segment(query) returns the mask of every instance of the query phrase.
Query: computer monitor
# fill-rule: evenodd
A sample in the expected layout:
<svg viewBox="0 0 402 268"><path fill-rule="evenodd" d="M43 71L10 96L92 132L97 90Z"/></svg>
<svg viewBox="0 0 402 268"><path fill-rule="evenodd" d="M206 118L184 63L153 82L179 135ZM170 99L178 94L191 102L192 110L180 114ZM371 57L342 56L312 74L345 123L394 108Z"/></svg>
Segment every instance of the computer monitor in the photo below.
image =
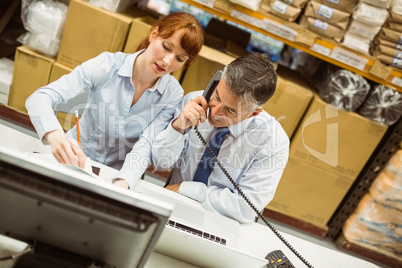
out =
<svg viewBox="0 0 402 268"><path fill-rule="evenodd" d="M34 245L35 258L54 264L47 267L143 267L151 253L172 211L172 206L150 197L126 190L64 166L45 162L23 153L0 147L0 233L5 235ZM55 265L59 262L60 266Z"/></svg>

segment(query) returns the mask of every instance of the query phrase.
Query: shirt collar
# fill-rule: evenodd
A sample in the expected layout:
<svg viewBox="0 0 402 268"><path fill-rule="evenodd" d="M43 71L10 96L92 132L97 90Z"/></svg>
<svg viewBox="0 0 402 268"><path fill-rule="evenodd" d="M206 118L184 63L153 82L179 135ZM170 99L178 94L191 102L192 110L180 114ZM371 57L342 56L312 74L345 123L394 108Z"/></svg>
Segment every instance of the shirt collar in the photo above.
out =
<svg viewBox="0 0 402 268"><path fill-rule="evenodd" d="M132 78L133 66L136 59L138 55L142 53L144 49L139 51L132 54L128 54L128 55L124 60L120 68L119 67L118 75ZM163 94L166 89L169 79L169 74L163 76L159 78L152 88L147 89L152 92L156 91L157 89L160 94Z"/></svg>
<svg viewBox="0 0 402 268"><path fill-rule="evenodd" d="M235 125L231 125L228 127L231 134L236 138L238 138L245 130L253 120L254 118L252 117L250 118L248 118L239 123Z"/></svg>

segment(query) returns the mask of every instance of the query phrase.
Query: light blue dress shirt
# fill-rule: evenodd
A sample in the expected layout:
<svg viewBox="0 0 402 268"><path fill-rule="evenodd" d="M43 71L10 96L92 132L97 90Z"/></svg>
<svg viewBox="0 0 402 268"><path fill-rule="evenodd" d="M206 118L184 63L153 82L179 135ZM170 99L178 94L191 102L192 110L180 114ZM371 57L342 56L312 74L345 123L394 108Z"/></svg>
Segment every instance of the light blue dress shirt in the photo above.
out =
<svg viewBox="0 0 402 268"><path fill-rule="evenodd" d="M135 90L132 80L133 63L141 51L134 54L116 53L105 52L75 68L71 73L48 85L37 90L26 100L26 107L32 122L41 140L45 133L61 128L52 108L60 103L65 103L70 99L84 92L88 87L90 91L85 109L79 122L81 146L85 154L93 160L120 170L118 177L128 180L131 190L151 162L151 145L155 135L165 129L182 99L183 95L183 90L178 81L172 75L165 75L158 79L154 87L147 89L135 105L131 106ZM77 138L76 126L67 133L68 138Z"/></svg>
<svg viewBox="0 0 402 268"><path fill-rule="evenodd" d="M230 132L223 138L223 142L217 158L253 204L260 212L271 201L288 160L289 150L289 139L280 124L269 114L264 111L257 115L243 121L238 124L229 127ZM205 147L193 129L183 135L173 129L170 123L167 128L156 137L152 149L152 158L154 167L158 170L163 170L174 167L170 184L181 183L179 193L198 201L207 209L237 220L242 223L254 221L256 214L243 199L225 175L216 164L209 178L207 187L204 183L192 181ZM207 120L197 127L207 143L211 139L217 129L210 125ZM184 98L181 108L189 101L201 95L202 91L188 93Z"/></svg>

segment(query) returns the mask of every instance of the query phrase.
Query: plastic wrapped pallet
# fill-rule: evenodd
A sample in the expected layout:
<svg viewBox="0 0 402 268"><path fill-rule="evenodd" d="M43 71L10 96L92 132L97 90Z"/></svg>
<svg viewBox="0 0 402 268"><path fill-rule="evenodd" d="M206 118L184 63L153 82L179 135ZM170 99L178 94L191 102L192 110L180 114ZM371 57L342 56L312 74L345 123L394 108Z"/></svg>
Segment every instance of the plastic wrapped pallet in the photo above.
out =
<svg viewBox="0 0 402 268"><path fill-rule="evenodd" d="M369 93L367 97L358 110L358 113L367 118L385 125L391 125L398 121L401 116L402 112L402 94L394 89L383 85L378 84L378 85L373 86L373 88Z"/></svg>
<svg viewBox="0 0 402 268"><path fill-rule="evenodd" d="M28 31L16 39L23 44L37 51L50 56L55 56L58 52L61 35L63 31L65 21L68 8L65 4L50 0L45 0L41 1L37 0L22 0L21 17L24 27Z"/></svg>

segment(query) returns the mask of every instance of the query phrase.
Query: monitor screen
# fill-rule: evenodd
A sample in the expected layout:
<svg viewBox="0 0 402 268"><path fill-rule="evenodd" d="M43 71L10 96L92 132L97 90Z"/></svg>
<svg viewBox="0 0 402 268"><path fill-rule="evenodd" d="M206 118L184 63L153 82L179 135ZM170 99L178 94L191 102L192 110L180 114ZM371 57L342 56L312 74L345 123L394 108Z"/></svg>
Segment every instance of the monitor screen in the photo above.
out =
<svg viewBox="0 0 402 268"><path fill-rule="evenodd" d="M123 189L106 182L64 166L50 163L0 146L0 233L7 236L35 245L41 245L49 255L48 259L64 261L73 261L75 255L77 260L92 260L102 267L140 267L144 266L156 243L172 211L171 205L163 203L156 199ZM70 268L74 265L67 264Z"/></svg>

